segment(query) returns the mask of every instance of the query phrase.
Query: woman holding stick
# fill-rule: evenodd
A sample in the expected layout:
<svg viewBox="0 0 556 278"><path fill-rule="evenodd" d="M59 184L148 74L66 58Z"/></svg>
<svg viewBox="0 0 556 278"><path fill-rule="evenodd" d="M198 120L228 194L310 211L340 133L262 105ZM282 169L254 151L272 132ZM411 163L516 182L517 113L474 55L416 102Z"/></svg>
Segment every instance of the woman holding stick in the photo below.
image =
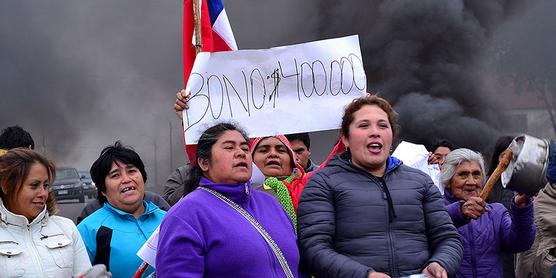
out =
<svg viewBox="0 0 556 278"><path fill-rule="evenodd" d="M471 150L462 148L453 151L447 155L440 178L446 189L444 195L446 207L463 240L464 251L463 260L456 277L502 277L500 250L509 253L518 253L529 249L534 241L535 233L535 227L533 221L533 205L528 195L517 193L512 199L510 212L500 203L487 204L479 195L483 184L484 176L484 164L482 156L478 153Z"/></svg>

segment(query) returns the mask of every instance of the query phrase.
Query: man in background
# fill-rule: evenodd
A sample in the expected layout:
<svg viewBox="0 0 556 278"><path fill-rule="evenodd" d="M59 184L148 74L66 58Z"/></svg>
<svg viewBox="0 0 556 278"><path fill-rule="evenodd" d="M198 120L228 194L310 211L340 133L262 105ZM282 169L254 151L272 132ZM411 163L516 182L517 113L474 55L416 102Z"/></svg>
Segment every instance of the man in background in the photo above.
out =
<svg viewBox="0 0 556 278"><path fill-rule="evenodd" d="M22 147L25 148L34 149L35 147L34 141L29 133L19 126L11 126L6 128L1 131L0 136L0 155L10 149Z"/></svg>
<svg viewBox="0 0 556 278"><path fill-rule="evenodd" d="M175 204L179 201L181 197L185 195L191 191L191 189L185 190L185 181L187 178L187 171L189 167L189 164L182 166L177 168L168 178L163 188L163 192L162 196L167 203L171 206Z"/></svg>
<svg viewBox="0 0 556 278"><path fill-rule="evenodd" d="M300 164L304 169L306 173L316 170L319 166L319 165L313 163L310 158L311 154L310 143L310 139L309 134L305 132L306 133L299 133L286 135L286 137L290 143L295 155L296 162Z"/></svg>
<svg viewBox="0 0 556 278"><path fill-rule="evenodd" d="M444 163L446 157L454 148L453 144L447 140L443 139L439 139L435 143L430 149L429 157L428 162L430 164L439 164L440 169Z"/></svg>

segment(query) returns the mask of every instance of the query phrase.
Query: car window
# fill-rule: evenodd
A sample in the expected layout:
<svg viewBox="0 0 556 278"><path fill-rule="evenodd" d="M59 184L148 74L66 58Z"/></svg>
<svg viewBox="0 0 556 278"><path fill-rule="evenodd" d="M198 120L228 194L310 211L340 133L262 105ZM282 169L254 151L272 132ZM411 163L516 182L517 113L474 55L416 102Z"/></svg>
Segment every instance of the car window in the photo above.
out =
<svg viewBox="0 0 556 278"><path fill-rule="evenodd" d="M69 169L57 169L56 175L56 179L69 179L74 178L79 179L79 176L76 170L71 168L67 168Z"/></svg>
<svg viewBox="0 0 556 278"><path fill-rule="evenodd" d="M79 171L79 173L80 177L84 177L86 179L91 179L90 173L86 171Z"/></svg>

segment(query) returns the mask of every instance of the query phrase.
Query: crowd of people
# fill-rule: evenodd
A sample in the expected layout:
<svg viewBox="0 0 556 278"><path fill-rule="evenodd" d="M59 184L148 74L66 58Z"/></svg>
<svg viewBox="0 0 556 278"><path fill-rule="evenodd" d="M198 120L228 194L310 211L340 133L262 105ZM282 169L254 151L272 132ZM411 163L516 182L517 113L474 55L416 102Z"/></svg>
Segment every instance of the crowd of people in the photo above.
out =
<svg viewBox="0 0 556 278"><path fill-rule="evenodd" d="M497 182L488 198L481 198L481 191L486 179L493 174L501 154L514 139L510 136L498 139L488 170L480 153L466 148L457 148L447 140L440 140L430 148L428 163L440 165L440 181L445 190L443 195L427 174L404 164L391 154L400 133L397 113L386 99L370 94L355 99L344 108L337 144L319 166L311 160L311 142L307 133L250 138L238 124L222 122L207 128L198 140L193 159L170 175L161 195L145 191L147 176L144 164L137 152L118 141L102 150L89 170L98 190L97 198L86 205L76 225L69 219L57 215L56 201L51 188L56 173L54 163L35 151L31 135L18 126L5 128L0 135L0 277L351 277L372 278L395 277L516 277L556 277L556 143L552 140L546 170L547 183L536 196L510 191ZM153 234L158 236L155 266L149 268L136 254ZM188 108L188 94L183 89L177 93L174 109L180 119L183 110Z"/></svg>

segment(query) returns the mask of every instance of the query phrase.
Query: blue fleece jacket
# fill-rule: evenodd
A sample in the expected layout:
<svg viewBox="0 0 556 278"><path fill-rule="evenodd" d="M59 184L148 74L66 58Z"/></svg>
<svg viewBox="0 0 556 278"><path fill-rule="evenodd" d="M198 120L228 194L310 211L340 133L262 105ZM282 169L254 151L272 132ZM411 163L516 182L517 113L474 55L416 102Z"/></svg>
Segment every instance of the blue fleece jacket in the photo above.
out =
<svg viewBox="0 0 556 278"><path fill-rule="evenodd" d="M132 277L142 261L136 254L141 247L160 224L166 213L152 202L144 200L145 211L137 220L133 215L118 209L107 203L101 208L84 219L77 227L82 237L92 264L105 264L114 277ZM143 278L154 271L152 269L145 271Z"/></svg>

